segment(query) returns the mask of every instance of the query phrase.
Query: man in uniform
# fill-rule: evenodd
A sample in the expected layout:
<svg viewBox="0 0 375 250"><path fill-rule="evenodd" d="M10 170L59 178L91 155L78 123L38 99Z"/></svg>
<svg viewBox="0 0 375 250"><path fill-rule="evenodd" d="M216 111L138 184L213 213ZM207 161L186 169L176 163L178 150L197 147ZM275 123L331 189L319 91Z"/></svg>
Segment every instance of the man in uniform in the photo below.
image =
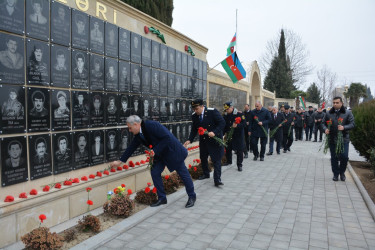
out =
<svg viewBox="0 0 375 250"><path fill-rule="evenodd" d="M290 151L290 148L293 142L293 138L294 116L295 115L290 112L290 107L289 105L285 105L285 111L284 115L287 122L284 123L283 130L283 152L285 153L288 151ZM290 134L289 132L290 130Z"/></svg>
<svg viewBox="0 0 375 250"><path fill-rule="evenodd" d="M312 106L308 106L309 110L306 112L305 113L305 122L306 126L305 131L306 137L306 141L311 141L312 134L314 125L313 113L314 114L313 108Z"/></svg>
<svg viewBox="0 0 375 250"><path fill-rule="evenodd" d="M253 152L254 156L253 160L256 161L260 155L260 161L264 161L264 157L266 149L267 140L268 138L268 134L263 131L262 126L267 132L268 130L268 125L271 120L271 116L269 111L263 107L261 102L257 101L255 105L255 109L251 111L251 117L249 127L250 133L251 131L251 137L252 135L251 141L253 148ZM259 154L258 146L258 142L260 138L261 150Z"/></svg>
<svg viewBox="0 0 375 250"><path fill-rule="evenodd" d="M224 118L226 125L224 129L223 134L227 133L227 137L233 126L234 130L231 138L227 139L226 158L228 164L232 164L232 150L236 151L237 157L237 163L238 171L242 171L243 154L244 144L244 128L246 125L245 117L242 112L233 107L232 102L226 102L224 105L224 112L225 110ZM240 117L240 123L237 124L234 120Z"/></svg>
<svg viewBox="0 0 375 250"><path fill-rule="evenodd" d="M295 122L295 141L299 141L298 140L302 141L303 139L303 134L304 120L304 113L302 112L303 110L304 109L300 108L296 111L298 112L295 114L296 119Z"/></svg>
<svg viewBox="0 0 375 250"><path fill-rule="evenodd" d="M319 142L322 142L322 136L324 131L323 130L321 127L322 121L324 119L325 115L325 113L323 113L323 111L321 107L318 107L318 109L316 113L315 111L313 118L315 123L314 132L314 142L317 142L317 135L319 130Z"/></svg>
<svg viewBox="0 0 375 250"><path fill-rule="evenodd" d="M250 124L251 112L249 104L246 104L244 108L244 114L246 121L246 125L244 128L246 149L245 150L244 158L248 158L248 151L252 152L252 149L250 141L250 137L249 132L250 132L248 128L249 124Z"/></svg>
<svg viewBox="0 0 375 250"><path fill-rule="evenodd" d="M200 158L202 166L203 171L203 175L199 177L199 181L210 177L210 173L208 167L208 156L210 156L214 166L214 182L216 187L223 185L221 178L221 159L224 153L224 148L216 142L212 137L216 136L222 140L222 133L225 126L225 122L222 116L219 111L213 108L208 108L203 105L203 99L197 99L191 102L191 106L194 111L192 115L192 125L189 138L184 144L186 148L194 139L200 127L207 129L208 134L199 137L200 154Z"/></svg>

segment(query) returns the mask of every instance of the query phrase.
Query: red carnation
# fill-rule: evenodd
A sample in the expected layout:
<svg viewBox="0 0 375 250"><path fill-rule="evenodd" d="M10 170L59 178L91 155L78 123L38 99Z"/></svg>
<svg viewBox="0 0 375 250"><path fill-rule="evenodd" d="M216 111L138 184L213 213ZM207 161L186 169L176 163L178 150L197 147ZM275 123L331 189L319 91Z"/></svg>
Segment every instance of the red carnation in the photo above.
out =
<svg viewBox="0 0 375 250"><path fill-rule="evenodd" d="M146 160L147 164L149 161L149 156Z"/></svg>
<svg viewBox="0 0 375 250"><path fill-rule="evenodd" d="M102 172L104 173L102 174L109 175L109 171L107 170L106 170Z"/></svg>
<svg viewBox="0 0 375 250"><path fill-rule="evenodd" d="M79 183L80 182L79 178L74 178L72 182L75 183Z"/></svg>
<svg viewBox="0 0 375 250"><path fill-rule="evenodd" d="M149 151L145 150L145 152L144 150L145 154L149 154Z"/></svg>
<svg viewBox="0 0 375 250"><path fill-rule="evenodd" d="M30 195L37 195L38 193L36 189L33 189L30 191Z"/></svg>
<svg viewBox="0 0 375 250"><path fill-rule="evenodd" d="M132 194L132 190L130 189L129 188L127 192L129 196L130 195Z"/></svg>
<svg viewBox="0 0 375 250"><path fill-rule="evenodd" d="M200 163L200 159L196 159L196 162L199 163Z"/></svg>
<svg viewBox="0 0 375 250"><path fill-rule="evenodd" d="M5 200L3 201L6 202L13 202L14 201L14 197L12 196L6 196Z"/></svg>
<svg viewBox="0 0 375 250"><path fill-rule="evenodd" d="M112 168L111 168L110 172L116 172L116 169Z"/></svg>
<svg viewBox="0 0 375 250"><path fill-rule="evenodd" d="M188 167L190 169L192 166L190 163Z"/></svg>
<svg viewBox="0 0 375 250"><path fill-rule="evenodd" d="M156 187L155 186L152 190L153 193L156 193L157 191Z"/></svg>
<svg viewBox="0 0 375 250"><path fill-rule="evenodd" d="M140 163L142 164L144 164L147 163L143 160L142 159Z"/></svg>
<svg viewBox="0 0 375 250"><path fill-rule="evenodd" d="M151 191L149 187L146 187L144 191L145 191L146 194L150 192Z"/></svg>
<svg viewBox="0 0 375 250"><path fill-rule="evenodd" d="M197 159L193 159L193 164L196 160Z"/></svg>
<svg viewBox="0 0 375 250"><path fill-rule="evenodd" d="M117 169L119 171L123 170L124 169L120 166L118 166Z"/></svg>
<svg viewBox="0 0 375 250"><path fill-rule="evenodd" d="M91 200L87 200L87 204L89 205L93 205L93 201Z"/></svg>
<svg viewBox="0 0 375 250"><path fill-rule="evenodd" d="M47 185L43 188L43 192L48 192L50 190L50 186L48 185Z"/></svg>
<svg viewBox="0 0 375 250"><path fill-rule="evenodd" d="M19 197L20 198L27 198L27 194L24 192L20 194Z"/></svg>
<svg viewBox="0 0 375 250"><path fill-rule="evenodd" d="M88 192L89 192L93 189L91 187L87 187L86 190Z"/></svg>
<svg viewBox="0 0 375 250"><path fill-rule="evenodd" d="M139 162L135 162L137 163L135 164L139 166L141 164Z"/></svg>
<svg viewBox="0 0 375 250"><path fill-rule="evenodd" d="M165 179L168 180L170 176L168 174L167 176L166 174Z"/></svg>
<svg viewBox="0 0 375 250"><path fill-rule="evenodd" d="M66 180L66 182L65 180L63 184L66 186L68 186L72 185L72 182L70 180Z"/></svg>
<svg viewBox="0 0 375 250"><path fill-rule="evenodd" d="M128 168L129 170L129 166L127 165L123 165L123 168L127 170Z"/></svg>
<svg viewBox="0 0 375 250"><path fill-rule="evenodd" d="M121 184L121 187L125 188L127 186L125 184Z"/></svg>
<svg viewBox="0 0 375 250"><path fill-rule="evenodd" d="M256 116L254 116L254 119L257 120L259 118Z"/></svg>
<svg viewBox="0 0 375 250"><path fill-rule="evenodd" d="M42 224L45 219L46 221L46 215L42 214L38 216L40 217L39 218L41 222Z"/></svg>
<svg viewBox="0 0 375 250"><path fill-rule="evenodd" d="M197 167L195 167L193 169L195 173L197 171Z"/></svg>
<svg viewBox="0 0 375 250"><path fill-rule="evenodd" d="M149 182L146 184L149 186L151 186L151 183Z"/></svg>
<svg viewBox="0 0 375 250"><path fill-rule="evenodd" d="M61 184L60 183L56 183L54 187L58 189L62 188L61 187Z"/></svg>
<svg viewBox="0 0 375 250"><path fill-rule="evenodd" d="M186 50L184 51L188 51L188 45L185 45L184 49Z"/></svg>
<svg viewBox="0 0 375 250"><path fill-rule="evenodd" d="M135 167L134 163L132 162L134 161L130 161L129 163L129 167Z"/></svg>
<svg viewBox="0 0 375 250"><path fill-rule="evenodd" d="M144 26L144 31L147 35L149 32L149 28L146 26Z"/></svg>
<svg viewBox="0 0 375 250"><path fill-rule="evenodd" d="M89 176L90 179L94 179L95 177L95 175L91 174Z"/></svg>
<svg viewBox="0 0 375 250"><path fill-rule="evenodd" d="M198 134L201 136L203 136L206 130L202 127L199 127L198 130Z"/></svg>
<svg viewBox="0 0 375 250"><path fill-rule="evenodd" d="M118 189L116 187L114 190L115 195L116 194L118 193Z"/></svg>
<svg viewBox="0 0 375 250"><path fill-rule="evenodd" d="M87 181L88 180L87 176L82 176L84 177L81 177L82 182L83 181Z"/></svg>
<svg viewBox="0 0 375 250"><path fill-rule="evenodd" d="M96 174L96 176L101 177L102 177L102 174L99 170Z"/></svg>
<svg viewBox="0 0 375 250"><path fill-rule="evenodd" d="M241 117L236 117L235 119L235 123L238 124L240 124L242 120Z"/></svg>
<svg viewBox="0 0 375 250"><path fill-rule="evenodd" d="M149 148L152 149L154 147L151 145L149 145Z"/></svg>

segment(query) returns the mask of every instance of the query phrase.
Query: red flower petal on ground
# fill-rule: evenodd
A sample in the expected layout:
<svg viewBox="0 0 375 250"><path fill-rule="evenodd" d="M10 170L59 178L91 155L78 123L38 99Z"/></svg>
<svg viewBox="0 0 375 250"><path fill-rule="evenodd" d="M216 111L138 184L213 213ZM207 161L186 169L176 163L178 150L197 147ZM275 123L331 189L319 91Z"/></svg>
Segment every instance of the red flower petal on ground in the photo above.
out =
<svg viewBox="0 0 375 250"><path fill-rule="evenodd" d="M109 171L107 170L106 170L102 172L104 173L102 174L109 175Z"/></svg>
<svg viewBox="0 0 375 250"><path fill-rule="evenodd" d="M91 174L89 176L90 179L95 179L95 175Z"/></svg>
<svg viewBox="0 0 375 250"><path fill-rule="evenodd" d="M46 215L42 214L41 215L40 213L39 218L41 222L42 224L45 219L46 221Z"/></svg>
<svg viewBox="0 0 375 250"><path fill-rule="evenodd" d="M63 184L66 186L71 186L72 184L72 182L68 180L66 180L66 182L65 180Z"/></svg>
<svg viewBox="0 0 375 250"><path fill-rule="evenodd" d="M89 192L93 189L91 187L87 187L86 190L88 192Z"/></svg>
<svg viewBox="0 0 375 250"><path fill-rule="evenodd" d="M72 182L75 183L79 183L80 182L79 178L74 178Z"/></svg>
<svg viewBox="0 0 375 250"><path fill-rule="evenodd" d="M155 186L152 190L153 193L156 193L157 191L156 187Z"/></svg>
<svg viewBox="0 0 375 250"><path fill-rule="evenodd" d="M81 177L82 182L83 181L87 181L88 180L87 176L82 176L84 177Z"/></svg>
<svg viewBox="0 0 375 250"><path fill-rule="evenodd" d="M197 170L197 168L195 167L193 169L195 173Z"/></svg>
<svg viewBox="0 0 375 250"><path fill-rule="evenodd" d="M93 201L91 200L87 200L87 204L89 205L93 205Z"/></svg>
<svg viewBox="0 0 375 250"><path fill-rule="evenodd" d="M127 186L125 184L121 184L121 187L125 188Z"/></svg>
<svg viewBox="0 0 375 250"><path fill-rule="evenodd" d="M116 172L116 169L112 168L111 168L110 172Z"/></svg>
<svg viewBox="0 0 375 250"><path fill-rule="evenodd" d="M6 202L13 202L14 201L14 197L12 196L6 196L5 200L3 201Z"/></svg>
<svg viewBox="0 0 375 250"><path fill-rule="evenodd" d="M196 162L199 163L200 163L200 159L196 159Z"/></svg>
<svg viewBox="0 0 375 250"><path fill-rule="evenodd" d="M149 181L147 184L150 188L151 184Z"/></svg>
<svg viewBox="0 0 375 250"><path fill-rule="evenodd" d="M43 192L48 192L50 190L50 186L48 185L47 185L43 188Z"/></svg>
<svg viewBox="0 0 375 250"><path fill-rule="evenodd" d="M165 175L165 179L168 180L170 176L169 175Z"/></svg>
<svg viewBox="0 0 375 250"><path fill-rule="evenodd" d="M33 189L30 191L30 195L37 195L38 193L36 189Z"/></svg>
<svg viewBox="0 0 375 250"><path fill-rule="evenodd" d="M98 171L96 174L96 176L101 177L102 177L102 173Z"/></svg>
<svg viewBox="0 0 375 250"><path fill-rule="evenodd" d="M127 170L128 168L129 170L129 166L127 165L123 165L123 168Z"/></svg>
<svg viewBox="0 0 375 250"><path fill-rule="evenodd" d="M61 188L61 184L60 183L56 183L54 186L55 188L60 189Z"/></svg>
<svg viewBox="0 0 375 250"><path fill-rule="evenodd" d="M130 195L133 193L131 189L127 189L129 190L127 192L129 196Z"/></svg>
<svg viewBox="0 0 375 250"><path fill-rule="evenodd" d="M146 187L144 191L145 191L146 194L150 192L151 191L149 187Z"/></svg>
<svg viewBox="0 0 375 250"><path fill-rule="evenodd" d="M135 162L137 163L135 164L139 166L141 164L139 162Z"/></svg>
<svg viewBox="0 0 375 250"><path fill-rule="evenodd" d="M118 171L122 171L124 169L120 166L118 166L117 169Z"/></svg>
<svg viewBox="0 0 375 250"><path fill-rule="evenodd" d="M24 192L20 194L19 197L20 198L27 198L27 194Z"/></svg>

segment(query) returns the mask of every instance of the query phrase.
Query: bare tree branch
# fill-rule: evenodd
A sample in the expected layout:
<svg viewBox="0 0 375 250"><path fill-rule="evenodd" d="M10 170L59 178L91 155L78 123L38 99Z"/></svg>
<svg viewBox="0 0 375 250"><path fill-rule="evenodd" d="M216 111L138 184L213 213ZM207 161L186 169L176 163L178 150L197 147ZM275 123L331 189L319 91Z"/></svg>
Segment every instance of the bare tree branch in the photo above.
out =
<svg viewBox="0 0 375 250"><path fill-rule="evenodd" d="M337 80L337 74L331 71L327 66L328 65L324 65L317 73L317 79L318 77L317 85L321 93L322 97L322 102L326 102L326 104L330 104L331 103L333 90L335 89Z"/></svg>

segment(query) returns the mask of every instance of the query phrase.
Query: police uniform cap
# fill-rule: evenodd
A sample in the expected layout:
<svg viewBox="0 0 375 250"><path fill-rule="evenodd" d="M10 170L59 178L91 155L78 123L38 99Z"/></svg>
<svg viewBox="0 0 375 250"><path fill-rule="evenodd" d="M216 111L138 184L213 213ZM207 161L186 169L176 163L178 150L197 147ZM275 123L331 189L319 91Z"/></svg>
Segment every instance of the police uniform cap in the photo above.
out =
<svg viewBox="0 0 375 250"><path fill-rule="evenodd" d="M289 109L291 107L289 105L285 105L284 107L285 109Z"/></svg>
<svg viewBox="0 0 375 250"><path fill-rule="evenodd" d="M309 106L308 108L313 108L313 106Z"/></svg>
<svg viewBox="0 0 375 250"><path fill-rule="evenodd" d="M196 108L195 107L203 105L203 100L201 99L195 99L197 100L193 100L191 103L192 108Z"/></svg>
<svg viewBox="0 0 375 250"><path fill-rule="evenodd" d="M224 105L224 110L226 110L232 106L233 106L232 103L233 102L228 102L224 103L223 107Z"/></svg>

